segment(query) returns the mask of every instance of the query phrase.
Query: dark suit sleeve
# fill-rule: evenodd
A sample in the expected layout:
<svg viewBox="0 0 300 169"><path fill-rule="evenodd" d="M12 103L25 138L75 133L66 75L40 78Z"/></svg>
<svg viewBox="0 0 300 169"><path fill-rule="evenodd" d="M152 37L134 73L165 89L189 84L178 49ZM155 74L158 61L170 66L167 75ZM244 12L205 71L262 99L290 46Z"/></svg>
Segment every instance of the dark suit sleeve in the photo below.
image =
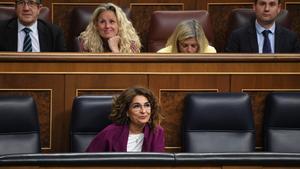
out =
<svg viewBox="0 0 300 169"><path fill-rule="evenodd" d="M60 28L56 26L55 27L54 29L57 30L54 32L56 32L54 40L55 40L54 44L55 44L54 48L56 49L53 49L57 52L62 52L66 51L64 39L64 34L61 28Z"/></svg>
<svg viewBox="0 0 300 169"><path fill-rule="evenodd" d="M294 45L294 52L296 53L300 53L300 40L296 37Z"/></svg>

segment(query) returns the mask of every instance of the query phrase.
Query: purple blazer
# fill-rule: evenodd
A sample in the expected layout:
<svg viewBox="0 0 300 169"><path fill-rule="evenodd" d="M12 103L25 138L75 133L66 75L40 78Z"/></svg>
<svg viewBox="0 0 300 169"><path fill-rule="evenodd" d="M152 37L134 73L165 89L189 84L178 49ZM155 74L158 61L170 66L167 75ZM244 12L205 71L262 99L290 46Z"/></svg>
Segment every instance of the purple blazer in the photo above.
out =
<svg viewBox="0 0 300 169"><path fill-rule="evenodd" d="M87 152L127 152L127 145L129 133L129 129L128 125L123 125L111 124L97 134L88 147L86 151ZM142 152L164 152L164 131L162 127L158 126L153 131L149 129L151 128L147 124L144 129L144 140L142 148Z"/></svg>

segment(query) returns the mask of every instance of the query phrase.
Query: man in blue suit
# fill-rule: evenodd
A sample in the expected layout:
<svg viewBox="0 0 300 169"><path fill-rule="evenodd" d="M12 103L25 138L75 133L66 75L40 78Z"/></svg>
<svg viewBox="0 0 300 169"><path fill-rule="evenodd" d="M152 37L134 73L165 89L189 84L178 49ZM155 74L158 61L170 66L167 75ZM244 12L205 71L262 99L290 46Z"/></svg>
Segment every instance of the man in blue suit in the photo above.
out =
<svg viewBox="0 0 300 169"><path fill-rule="evenodd" d="M250 24L233 31L228 41L225 51L229 52L258 53L300 53L300 43L295 33L275 23L275 19L281 10L281 4L280 0L255 0L253 7L256 15L256 20L253 20Z"/></svg>
<svg viewBox="0 0 300 169"><path fill-rule="evenodd" d="M58 52L65 51L64 38L63 31L58 27L54 25L39 19L38 18L42 5L40 0L16 0L15 8L17 17L6 21L1 21L0 26L0 51L5 51L28 52Z"/></svg>

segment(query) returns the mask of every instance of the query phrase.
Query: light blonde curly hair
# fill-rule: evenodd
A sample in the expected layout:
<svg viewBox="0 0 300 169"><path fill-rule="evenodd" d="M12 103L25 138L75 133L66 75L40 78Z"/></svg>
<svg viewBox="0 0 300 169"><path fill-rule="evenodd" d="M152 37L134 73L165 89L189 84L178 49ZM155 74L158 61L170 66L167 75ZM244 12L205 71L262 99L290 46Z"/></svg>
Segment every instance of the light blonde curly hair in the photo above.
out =
<svg viewBox="0 0 300 169"><path fill-rule="evenodd" d="M116 16L119 29L118 35L120 36L120 41L119 45L121 54L122 53L127 53L140 52L141 44L140 39L138 35L131 22L127 19L126 15L121 8L112 3L104 3L97 7L94 11L92 17L85 31L80 34L79 38L83 41L83 45L84 49L89 51L90 52L104 52L103 41L101 38L95 25L97 24L99 15L103 12L106 11L110 11L114 12ZM132 51L132 46L133 44L135 49L136 47L136 51Z"/></svg>
<svg viewBox="0 0 300 169"><path fill-rule="evenodd" d="M203 29L201 25L197 20L193 19L189 20L186 20L179 23L176 27L174 31L167 41L166 46L172 46L172 47L171 53L180 53L178 45L178 43L185 40L189 38L196 38L196 40L198 43L199 49L197 53L204 53L205 49L208 47L209 43L206 37Z"/></svg>

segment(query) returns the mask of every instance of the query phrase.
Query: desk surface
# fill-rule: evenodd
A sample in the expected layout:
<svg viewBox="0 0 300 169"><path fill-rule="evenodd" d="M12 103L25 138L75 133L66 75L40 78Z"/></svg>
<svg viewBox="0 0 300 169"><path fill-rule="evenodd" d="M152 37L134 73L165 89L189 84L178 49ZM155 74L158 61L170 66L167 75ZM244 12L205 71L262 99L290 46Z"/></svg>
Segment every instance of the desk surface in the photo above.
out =
<svg viewBox="0 0 300 169"><path fill-rule="evenodd" d="M217 73L226 74L244 72L244 73L259 72L263 73L274 72L300 72L300 54L224 54L150 54L107 54L85 53L4 53L0 53L0 72L4 73L13 72L24 72L41 73L45 72L50 73L92 73L96 74L109 72L122 74L127 73L136 73L140 74L157 73L162 74L160 73L194 74L198 72L207 73Z"/></svg>

